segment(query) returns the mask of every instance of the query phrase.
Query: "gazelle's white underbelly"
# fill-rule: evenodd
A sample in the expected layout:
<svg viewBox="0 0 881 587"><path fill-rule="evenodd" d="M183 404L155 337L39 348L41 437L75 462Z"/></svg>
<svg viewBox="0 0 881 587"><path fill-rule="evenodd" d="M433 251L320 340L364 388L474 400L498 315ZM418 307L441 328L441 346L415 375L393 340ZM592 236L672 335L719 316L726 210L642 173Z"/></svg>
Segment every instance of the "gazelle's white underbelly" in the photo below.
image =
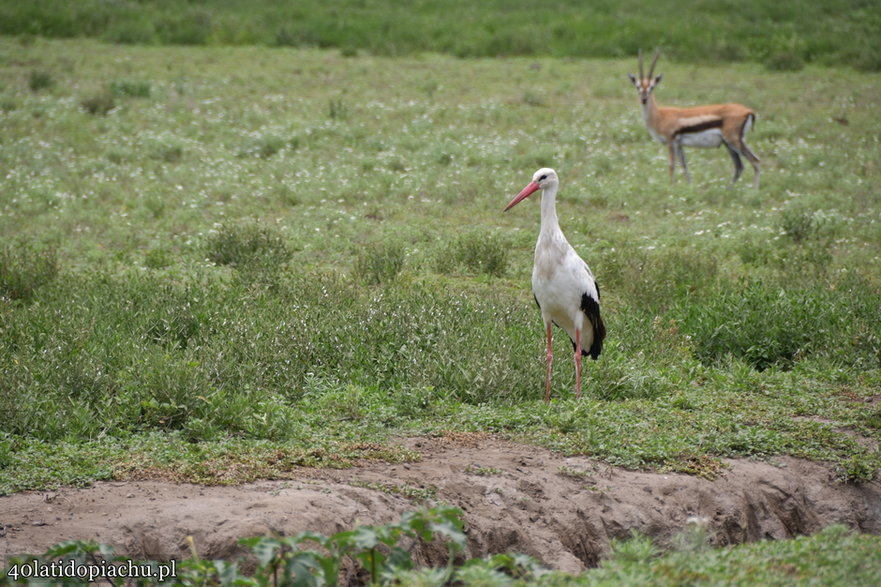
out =
<svg viewBox="0 0 881 587"><path fill-rule="evenodd" d="M715 148L722 144L723 136L720 129L714 128L699 132L691 133L684 133L680 135L680 141L683 146L706 148Z"/></svg>

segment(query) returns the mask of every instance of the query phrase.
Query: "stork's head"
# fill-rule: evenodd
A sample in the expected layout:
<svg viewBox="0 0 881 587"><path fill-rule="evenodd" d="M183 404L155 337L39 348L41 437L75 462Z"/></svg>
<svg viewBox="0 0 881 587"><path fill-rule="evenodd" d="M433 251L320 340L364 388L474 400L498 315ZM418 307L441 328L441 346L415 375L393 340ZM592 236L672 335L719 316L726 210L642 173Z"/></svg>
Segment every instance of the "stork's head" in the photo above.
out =
<svg viewBox="0 0 881 587"><path fill-rule="evenodd" d="M647 104L653 89L659 84L662 79L663 75L659 74L653 78L654 69L660 55L660 49L655 49L655 54L647 76L644 75L643 68L642 49L639 50L639 75L638 79L634 74L628 74L629 78L636 88L639 94L640 100L643 105Z"/></svg>
<svg viewBox="0 0 881 587"><path fill-rule="evenodd" d="M521 191L506 207L505 212L533 193L541 189L545 189L551 186L556 186L558 183L558 178L556 173L553 169L547 168L542 168L535 172L531 182L525 187Z"/></svg>

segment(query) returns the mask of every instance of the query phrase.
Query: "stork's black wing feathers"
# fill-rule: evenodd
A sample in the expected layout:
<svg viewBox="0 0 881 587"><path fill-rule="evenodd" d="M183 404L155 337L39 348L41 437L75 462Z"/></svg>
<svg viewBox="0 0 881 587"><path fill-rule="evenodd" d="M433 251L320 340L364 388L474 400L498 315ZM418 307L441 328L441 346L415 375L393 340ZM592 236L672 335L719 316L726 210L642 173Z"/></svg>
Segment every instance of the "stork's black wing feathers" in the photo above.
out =
<svg viewBox="0 0 881 587"><path fill-rule="evenodd" d="M602 351L603 341L606 335L606 329L600 314L599 299L595 300L585 292L581 300L581 309L589 320L592 326L594 335L592 344L588 350L582 349L582 356L589 356L596 361ZM598 299L600 294L599 285L595 281Z"/></svg>
<svg viewBox="0 0 881 587"><path fill-rule="evenodd" d="M581 356L589 356L596 361L602 352L603 341L606 335L606 330L600 314L599 302L586 293L583 293L581 303L581 309L588 318L591 324L594 333L592 345L589 349L582 349ZM597 292L598 299L600 295L599 284L594 281ZM537 306L541 311L541 307L534 293L534 299ZM576 343L572 341L574 351L576 348ZM556 322L552 323L557 326Z"/></svg>

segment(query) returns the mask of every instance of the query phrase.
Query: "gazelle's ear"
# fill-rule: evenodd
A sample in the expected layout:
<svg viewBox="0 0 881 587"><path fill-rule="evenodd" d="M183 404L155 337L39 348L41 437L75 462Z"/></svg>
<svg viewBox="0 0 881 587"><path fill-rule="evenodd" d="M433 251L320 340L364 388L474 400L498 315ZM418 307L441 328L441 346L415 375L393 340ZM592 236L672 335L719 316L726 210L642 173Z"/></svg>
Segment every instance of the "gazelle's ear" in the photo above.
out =
<svg viewBox="0 0 881 587"><path fill-rule="evenodd" d="M635 75L631 73L628 73L627 75L631 82L636 86L639 84Z"/></svg>
<svg viewBox="0 0 881 587"><path fill-rule="evenodd" d="M653 85L657 86L661 81L663 76L663 74L658 74L655 79Z"/></svg>

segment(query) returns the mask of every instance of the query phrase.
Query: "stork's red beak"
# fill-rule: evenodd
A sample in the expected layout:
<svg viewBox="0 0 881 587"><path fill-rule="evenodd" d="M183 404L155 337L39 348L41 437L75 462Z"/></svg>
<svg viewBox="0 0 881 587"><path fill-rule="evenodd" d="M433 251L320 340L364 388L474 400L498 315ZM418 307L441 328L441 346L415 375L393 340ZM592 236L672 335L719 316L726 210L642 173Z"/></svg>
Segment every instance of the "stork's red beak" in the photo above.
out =
<svg viewBox="0 0 881 587"><path fill-rule="evenodd" d="M532 181L507 205L504 211L508 210L517 204L536 191L540 189L538 182Z"/></svg>

